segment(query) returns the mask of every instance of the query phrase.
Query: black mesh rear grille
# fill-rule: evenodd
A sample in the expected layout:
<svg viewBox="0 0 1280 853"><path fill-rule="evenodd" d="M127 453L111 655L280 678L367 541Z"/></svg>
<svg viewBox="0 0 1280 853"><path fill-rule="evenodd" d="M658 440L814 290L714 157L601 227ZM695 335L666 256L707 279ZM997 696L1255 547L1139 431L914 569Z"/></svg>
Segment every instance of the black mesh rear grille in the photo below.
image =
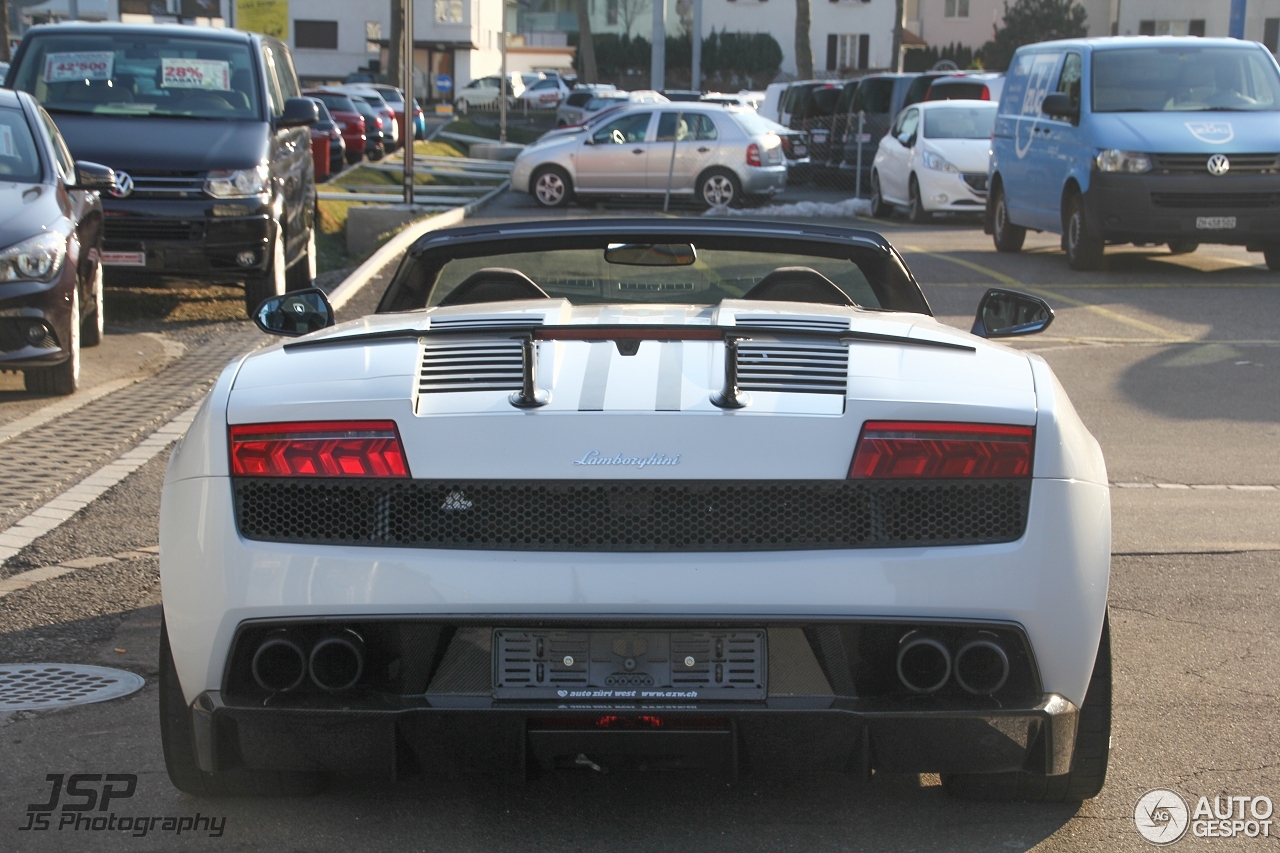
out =
<svg viewBox="0 0 1280 853"><path fill-rule="evenodd" d="M1018 540L1026 527L1031 480L832 481L460 481L238 478L233 481L236 518L241 535L252 540L323 544L455 549L557 551L746 551L871 548L995 543Z"/></svg>

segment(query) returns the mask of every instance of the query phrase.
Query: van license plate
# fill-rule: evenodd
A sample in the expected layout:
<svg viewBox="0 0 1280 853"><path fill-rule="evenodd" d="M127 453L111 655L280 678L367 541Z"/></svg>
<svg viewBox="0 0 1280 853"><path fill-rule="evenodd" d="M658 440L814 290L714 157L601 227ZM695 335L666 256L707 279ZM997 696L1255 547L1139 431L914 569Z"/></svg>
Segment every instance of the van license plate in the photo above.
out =
<svg viewBox="0 0 1280 853"><path fill-rule="evenodd" d="M146 267L146 256L144 252L133 252L105 251L101 253L102 263L107 266L119 266L142 267Z"/></svg>
<svg viewBox="0 0 1280 853"><path fill-rule="evenodd" d="M1196 217L1196 228L1206 230L1223 230L1236 228L1237 224L1237 217Z"/></svg>

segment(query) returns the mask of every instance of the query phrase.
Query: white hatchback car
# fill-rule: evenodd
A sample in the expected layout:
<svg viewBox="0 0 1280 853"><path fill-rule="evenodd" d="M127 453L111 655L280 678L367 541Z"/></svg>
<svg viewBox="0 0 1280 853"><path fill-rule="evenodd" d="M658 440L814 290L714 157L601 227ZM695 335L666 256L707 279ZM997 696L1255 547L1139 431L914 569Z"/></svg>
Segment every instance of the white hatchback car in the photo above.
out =
<svg viewBox="0 0 1280 853"><path fill-rule="evenodd" d="M872 166L871 185L873 216L888 216L895 205L906 208L909 218L916 223L927 223L935 212L982 213L986 202L991 138L998 104L990 101L949 100L918 103L904 109L880 144Z"/></svg>
<svg viewBox="0 0 1280 853"><path fill-rule="evenodd" d="M569 95L570 89L559 76L548 76L535 82L524 90L517 98L517 103L526 105L530 108L539 109L556 109L561 102Z"/></svg>

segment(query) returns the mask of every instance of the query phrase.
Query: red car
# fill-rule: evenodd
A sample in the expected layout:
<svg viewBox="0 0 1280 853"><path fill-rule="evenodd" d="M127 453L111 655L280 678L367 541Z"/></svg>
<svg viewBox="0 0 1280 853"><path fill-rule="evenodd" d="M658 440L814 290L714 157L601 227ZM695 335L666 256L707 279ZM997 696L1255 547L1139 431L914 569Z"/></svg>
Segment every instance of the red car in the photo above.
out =
<svg viewBox="0 0 1280 853"><path fill-rule="evenodd" d="M316 98L324 103L339 128L345 144L347 162L351 164L357 163L365 156L366 146L366 127L365 120L347 94L312 89L303 93L308 96Z"/></svg>

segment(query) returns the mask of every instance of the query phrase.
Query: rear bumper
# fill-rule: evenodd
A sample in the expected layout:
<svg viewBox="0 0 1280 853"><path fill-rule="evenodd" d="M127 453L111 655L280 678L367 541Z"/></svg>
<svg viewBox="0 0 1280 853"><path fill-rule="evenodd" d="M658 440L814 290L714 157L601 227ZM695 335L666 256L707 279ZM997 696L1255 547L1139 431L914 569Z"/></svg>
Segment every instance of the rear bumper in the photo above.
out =
<svg viewBox="0 0 1280 853"><path fill-rule="evenodd" d="M1162 243L1177 239L1190 239L1198 242L1257 246L1280 243L1280 175L1244 174L1215 177L1208 175L1119 175L1094 173L1084 197L1087 219L1105 240L1118 243L1133 242ZM1254 195L1254 199L1247 204L1231 204L1238 194ZM1271 203L1264 195L1274 196L1275 204ZM1203 196L1203 203L1197 203L1197 196ZM1225 228L1233 218L1235 225Z"/></svg>
<svg viewBox="0 0 1280 853"><path fill-rule="evenodd" d="M771 167L747 167L741 175L743 190L749 194L772 194L785 189L787 178L787 166L780 165Z"/></svg>
<svg viewBox="0 0 1280 853"><path fill-rule="evenodd" d="M198 764L205 772L247 767L260 770L321 772L394 778L413 762L428 771L482 769L523 776L532 766L548 769L581 753L607 764L616 758L654 756L683 758L688 764L716 767L736 776L740 770L829 771L928 773L1028 771L1046 776L1069 772L1079 714L1077 706L1053 693L1023 707L976 710L874 711L858 709L856 700L807 700L689 709L652 707L630 709L557 706L502 705L482 697L463 707L437 706L425 697L401 697L380 707L336 709L264 707L263 702L231 704L216 690L199 695L192 707ZM661 728L600 728L601 720L642 716L662 719Z"/></svg>

